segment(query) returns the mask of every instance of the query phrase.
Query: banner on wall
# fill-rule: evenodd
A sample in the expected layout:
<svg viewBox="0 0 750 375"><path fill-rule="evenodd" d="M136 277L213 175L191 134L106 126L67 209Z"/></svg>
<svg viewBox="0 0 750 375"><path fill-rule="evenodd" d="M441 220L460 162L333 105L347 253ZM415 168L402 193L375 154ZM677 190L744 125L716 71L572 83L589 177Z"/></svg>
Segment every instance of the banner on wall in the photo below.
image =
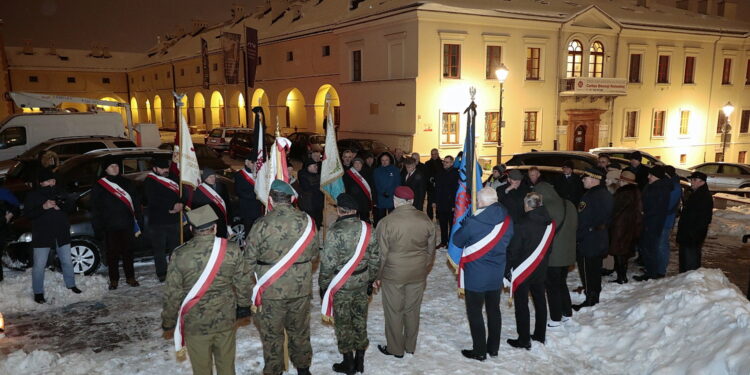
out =
<svg viewBox="0 0 750 375"><path fill-rule="evenodd" d="M234 33L223 33L222 38L222 46L224 61L224 68L225 84L236 84L238 83L241 35Z"/></svg>
<svg viewBox="0 0 750 375"><path fill-rule="evenodd" d="M254 83L256 74L256 68L258 60L258 34L257 30L246 26L246 60L245 64L246 68L246 87L254 87Z"/></svg>
<svg viewBox="0 0 750 375"><path fill-rule="evenodd" d="M201 49L202 65L203 81L202 85L204 89L209 89L210 80L209 79L209 69L208 50L207 41L201 37Z"/></svg>

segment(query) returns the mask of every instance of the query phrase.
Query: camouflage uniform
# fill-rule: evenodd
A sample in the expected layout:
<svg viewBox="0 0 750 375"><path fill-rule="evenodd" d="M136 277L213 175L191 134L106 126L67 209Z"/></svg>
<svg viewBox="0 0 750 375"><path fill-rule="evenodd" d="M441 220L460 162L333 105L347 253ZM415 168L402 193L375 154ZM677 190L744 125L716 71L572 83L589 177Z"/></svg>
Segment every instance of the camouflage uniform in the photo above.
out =
<svg viewBox="0 0 750 375"><path fill-rule="evenodd" d="M296 368L309 368L312 358L312 349L310 341L310 304L312 289L312 260L318 256L319 248L317 235L291 267L266 289L262 296L262 305L256 316L263 345L264 357L264 374L278 374L283 372L283 357L284 329L288 333L289 357ZM285 203L274 204L273 210L255 222L247 238L246 257L253 273L259 278L263 275L290 250L305 229L307 222L306 214Z"/></svg>
<svg viewBox="0 0 750 375"><path fill-rule="evenodd" d="M373 232L364 256L347 281L334 296L334 325L340 353L346 353L358 350L364 350L368 346L367 329L368 298L367 293L368 286L376 279L380 265L380 255L378 249L376 237ZM330 228L321 255L319 286L322 294L326 290L334 277L353 256L361 233L361 223L357 214L342 217Z"/></svg>
<svg viewBox="0 0 750 375"><path fill-rule="evenodd" d="M252 280L248 265L236 243L228 242L222 264L210 287L199 301L185 316L185 324L183 333L194 374L211 374L214 360L218 374L234 374L235 344L235 326L237 307L249 308ZM162 328L166 330L172 329L176 326L179 308L184 298L199 278L209 260L215 237L211 235L199 235L174 250L168 269L165 287L162 317Z"/></svg>

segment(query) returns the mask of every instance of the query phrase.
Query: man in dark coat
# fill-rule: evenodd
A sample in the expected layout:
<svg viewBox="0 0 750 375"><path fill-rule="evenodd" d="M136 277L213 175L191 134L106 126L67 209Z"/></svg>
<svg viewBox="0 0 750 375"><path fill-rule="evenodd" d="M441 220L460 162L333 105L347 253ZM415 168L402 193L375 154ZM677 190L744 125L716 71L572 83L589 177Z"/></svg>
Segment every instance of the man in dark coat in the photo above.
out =
<svg viewBox="0 0 750 375"><path fill-rule="evenodd" d="M426 192L426 180L423 174L417 167L417 161L413 158L409 157L404 160L404 169L402 172L402 176L401 185L410 187L414 193L414 200L413 205L417 210L422 211L424 204L424 200Z"/></svg>
<svg viewBox="0 0 750 375"><path fill-rule="evenodd" d="M578 267L583 270L583 283L587 299L581 304L572 307L577 311L584 306L592 306L598 303L601 289L601 273L602 259L607 253L609 245L608 227L610 224L613 207L613 198L601 181L605 176L603 172L597 168L587 168L583 180L584 187L588 190L583 196L578 208L577 249Z"/></svg>
<svg viewBox="0 0 750 375"><path fill-rule="evenodd" d="M232 235L230 227L231 223L230 201L224 187L217 180L216 172L210 168L203 168L202 173L203 183L195 190L190 200L190 205L191 209L199 208L204 205L210 205L218 218L217 227L217 237L228 238Z"/></svg>
<svg viewBox="0 0 750 375"><path fill-rule="evenodd" d="M384 152L379 155L378 160L380 164L373 172L373 180L375 188L375 203L377 208L374 217L376 226L381 218L383 218L394 209L393 200L393 195L397 187L400 186L400 172L398 167L394 163L394 157L388 152Z"/></svg>
<svg viewBox="0 0 750 375"><path fill-rule="evenodd" d="M466 309L472 338L473 346L471 350L462 350L462 354L468 358L482 361L486 359L487 354L493 357L497 356L500 343L501 317L499 306L503 275L506 267L506 249L514 234L512 225L505 209L497 201L497 194L493 188L483 188L477 194L477 202L478 210L476 214L467 218L460 229L454 235L454 243L457 247L465 249L486 238L495 239L495 236L491 236L494 228L502 223L505 228L505 232L497 232L499 238L494 246L482 254L476 253L479 257L464 264L463 272ZM486 331L482 311L484 305L486 309L487 319Z"/></svg>
<svg viewBox="0 0 750 375"><path fill-rule="evenodd" d="M649 168L641 163L642 159L642 155L639 151L635 151L629 155L630 166L624 169L633 172L636 176L636 180L639 187L642 191L649 183L648 175L649 173Z"/></svg>
<svg viewBox="0 0 750 375"><path fill-rule="evenodd" d="M369 223L371 222L370 216L372 204L372 187L371 183L364 175L364 167L365 163L363 159L359 158L354 158L351 164L351 168L347 169L343 176L343 181L345 186L345 190L357 203L357 211L360 219Z"/></svg>
<svg viewBox="0 0 750 375"><path fill-rule="evenodd" d="M443 170L443 161L440 157L438 149L432 148L430 158L425 164L427 182L427 215L432 220L434 216L433 213L433 204L435 204L435 190L436 178Z"/></svg>
<svg viewBox="0 0 750 375"><path fill-rule="evenodd" d="M564 162L562 169L562 174L557 176L553 181L554 188L561 197L573 203L577 207L584 192L583 183L582 185L581 178L577 175L573 174L573 163L570 159Z"/></svg>
<svg viewBox="0 0 750 375"><path fill-rule="evenodd" d="M264 211L264 206L257 198L255 191L256 176L256 169L257 153L254 151L246 156L244 163L244 168L236 172L234 176L235 187L235 191L239 200L239 217L241 218L245 234L249 233L256 219L262 216Z"/></svg>
<svg viewBox="0 0 750 375"><path fill-rule="evenodd" d="M523 175L520 170L515 169L508 172L508 183L497 188L498 201L506 208L514 221L518 221L524 214L524 205L523 200L530 191L529 187L523 183Z"/></svg>
<svg viewBox="0 0 750 375"><path fill-rule="evenodd" d="M437 216L439 223L441 235L441 240L438 248L446 247L450 238L450 232L453 224L456 192L458 188L459 175L457 170L453 165L454 159L449 155L444 158L442 165L443 169L436 175L435 182L435 199Z"/></svg>
<svg viewBox="0 0 750 375"><path fill-rule="evenodd" d="M68 215L73 209L75 205L75 199L56 186L56 178L50 169L44 168L38 171L39 188L29 193L25 201L23 214L31 221L32 231L33 264L32 283L35 301L39 303L45 303L44 292L44 277L49 253L51 249L55 249L63 272L63 278L67 288L76 293L82 293L76 286L70 248L71 237Z"/></svg>
<svg viewBox="0 0 750 375"><path fill-rule="evenodd" d="M524 200L524 208L525 214L515 222L514 235L508 248L508 259L511 267L517 270L526 260L531 260L531 265L524 273L530 272L530 276L521 282L513 292L513 297L515 301L515 314L518 338L506 340L511 347L531 349L531 339L544 344L546 336L547 308L544 284L548 261L550 238L547 242L548 236L555 236L553 231L546 236L546 231L553 221L543 203L543 197L538 192L528 193ZM535 311L535 326L534 333L530 337L528 298L530 292L531 294ZM535 254L535 250L543 243L544 249L541 253ZM530 259L533 255L538 258Z"/></svg>
<svg viewBox="0 0 750 375"><path fill-rule="evenodd" d="M313 159L307 159L304 163L303 168L298 173L298 178L300 186L299 208L312 217L318 230L322 224L325 198L323 193L320 189L320 179L319 166Z"/></svg>
<svg viewBox="0 0 750 375"><path fill-rule="evenodd" d="M135 277L133 261L133 244L135 237L140 235L140 200L131 182L120 174L120 160L113 158L105 158L101 165L105 175L93 185L91 192L92 211L93 217L92 222L97 238L103 238L105 243L109 276L109 290L118 288L119 276L118 270L121 258L127 284L133 287L140 286Z"/></svg>
<svg viewBox="0 0 750 375"><path fill-rule="evenodd" d="M609 255L614 256L615 268L617 275L615 282L620 284L627 283L627 271L628 259L633 256L642 228L642 212L643 208L641 198L641 192L636 183L635 176L631 171L623 171L620 176L619 181L620 186L613 196L614 205L613 206L612 221L609 232L610 238Z"/></svg>
<svg viewBox="0 0 750 375"><path fill-rule="evenodd" d="M650 169L648 177L649 183L643 191L642 197L643 207L643 229L640 241L640 254L644 262L645 268L645 274L633 277L637 281L642 281L654 278L660 278L665 275L659 273L658 268L658 255L660 240L668 213L669 198L673 187L672 183L669 179L665 178L665 170L663 166L657 165Z"/></svg>
<svg viewBox="0 0 750 375"><path fill-rule="evenodd" d="M684 272L696 269L701 266L701 251L702 245L706 237L709 225L712 219L713 202L710 192L706 183L707 175L701 172L694 172L689 178L693 192L688 198L684 204L679 221L677 235L677 241L679 245L679 272Z"/></svg>
<svg viewBox="0 0 750 375"><path fill-rule="evenodd" d="M166 255L179 245L180 217L180 212L183 208L182 199L180 195L179 184L169 178L170 161L166 159L156 159L152 168L152 172L148 174L143 184L145 198L144 202L148 216L148 231L154 257L155 269L158 280L163 283L166 279L167 269L167 260Z"/></svg>

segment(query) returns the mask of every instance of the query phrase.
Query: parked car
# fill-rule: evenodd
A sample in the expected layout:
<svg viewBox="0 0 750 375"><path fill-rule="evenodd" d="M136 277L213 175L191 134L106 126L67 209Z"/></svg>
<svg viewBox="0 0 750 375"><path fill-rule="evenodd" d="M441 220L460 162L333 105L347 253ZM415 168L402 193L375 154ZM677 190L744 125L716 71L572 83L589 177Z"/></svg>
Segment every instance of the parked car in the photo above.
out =
<svg viewBox="0 0 750 375"><path fill-rule="evenodd" d="M609 147L602 147L591 149L590 152L597 155L602 153L606 153L611 157L621 158L629 161L629 155L635 151L639 151L642 156L641 163L649 167L656 165L666 165L662 161L651 154L647 152L633 148ZM687 178L691 172L685 169L675 167L676 173L683 179Z"/></svg>
<svg viewBox="0 0 750 375"><path fill-rule="evenodd" d="M195 151L199 166L202 168L207 167L219 171L227 170L230 166L222 159L221 155L206 145L202 144L194 144ZM162 143L159 147L160 150L174 150L174 142L169 142L167 143Z"/></svg>
<svg viewBox="0 0 750 375"><path fill-rule="evenodd" d="M575 169L584 170L590 167L596 167L597 163L597 158L593 153L578 151L533 151L529 152L516 154L504 164L508 166L519 166L524 165L539 166L562 167L566 160L572 160ZM627 167L627 161L619 158L612 158L611 161L617 164L622 168Z"/></svg>
<svg viewBox="0 0 750 375"><path fill-rule="evenodd" d="M47 151L53 151L57 156L59 164L74 156L80 155L93 150L102 149L111 149L133 147L137 146L132 140L122 137L100 136L75 136L73 137L64 137L52 138L33 147L15 158L7 160L0 161L0 177L5 176L9 171L25 161L30 160L36 161L40 155Z"/></svg>
<svg viewBox="0 0 750 375"><path fill-rule="evenodd" d="M736 163L710 162L697 165L690 168L690 171L699 171L707 174L707 183L710 190L715 191L724 191L741 188L750 188L750 165Z"/></svg>
<svg viewBox="0 0 750 375"><path fill-rule="evenodd" d="M229 145L229 156L234 159L240 159L244 157L255 150L257 146L255 141L253 138L253 133L241 132L235 134L232 138ZM275 142L275 138L269 134L264 134L264 144L267 149Z"/></svg>
<svg viewBox="0 0 750 375"><path fill-rule="evenodd" d="M322 146L325 142L325 135L323 135L311 132L296 132L285 137L291 141L292 144L288 157L301 161L306 157L308 152L316 145Z"/></svg>
<svg viewBox="0 0 750 375"><path fill-rule="evenodd" d="M231 140L235 134L242 133L252 133L252 129L248 128L230 127L223 127L217 128L211 130L205 139L205 144L212 149L219 151L224 151L229 149Z"/></svg>
<svg viewBox="0 0 750 375"><path fill-rule="evenodd" d="M171 158L171 153L153 148L120 152L96 152L74 158L56 170L59 183L72 193L70 199L76 199L75 211L70 215L71 229L71 253L74 270L78 274L90 275L95 273L105 258L105 250L93 231L90 198L91 187L99 177L101 170L101 159L106 156L113 156L119 160L124 176L134 181L137 189L142 192L142 183L151 168L154 159ZM31 223L26 217L20 217L12 222L10 232L10 240L6 250L10 268L22 269L30 267L33 260L31 244ZM134 241L134 257L139 258L151 257L150 241L147 230ZM222 176L217 176L218 183L224 185L230 197L230 207L237 213L238 202L234 189L233 180ZM244 229L241 224L236 224L233 229L238 233L237 238L244 238ZM144 216L144 226L148 226L147 210L143 210ZM50 264L57 264L56 255L50 258ZM239 223L238 218L233 218L233 223Z"/></svg>
<svg viewBox="0 0 750 375"><path fill-rule="evenodd" d="M352 139L344 139L338 140L337 145L339 151L342 151L348 149L353 151L357 153L361 151L370 152L374 154L377 158L377 155L383 152L390 151L389 146L379 141L371 139Z"/></svg>

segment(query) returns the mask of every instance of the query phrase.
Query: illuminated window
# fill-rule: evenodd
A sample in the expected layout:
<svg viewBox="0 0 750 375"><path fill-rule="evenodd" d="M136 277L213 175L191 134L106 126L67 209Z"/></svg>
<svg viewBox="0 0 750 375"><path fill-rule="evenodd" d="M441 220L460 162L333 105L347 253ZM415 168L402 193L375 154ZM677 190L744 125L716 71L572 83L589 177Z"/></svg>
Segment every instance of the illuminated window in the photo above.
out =
<svg viewBox="0 0 750 375"><path fill-rule="evenodd" d="M685 154L680 154L680 164L686 164L687 155Z"/></svg>
<svg viewBox="0 0 750 375"><path fill-rule="evenodd" d="M732 59L730 58L725 58L723 61L722 82L723 85L730 85L731 83L731 73Z"/></svg>
<svg viewBox="0 0 750 375"><path fill-rule="evenodd" d="M526 80L540 80L540 60L541 48L531 47L527 47L526 72Z"/></svg>
<svg viewBox="0 0 750 375"><path fill-rule="evenodd" d="M589 77L603 77L603 72L604 50L602 43L597 41L593 43L590 49L589 62Z"/></svg>
<svg viewBox="0 0 750 375"><path fill-rule="evenodd" d="M737 162L743 164L745 163L746 159L746 155L747 151L739 151L738 155L738 159Z"/></svg>
<svg viewBox="0 0 750 375"><path fill-rule="evenodd" d="M680 125L680 135L688 135L689 133L689 123L690 111L688 110L683 110L682 112L681 110Z"/></svg>
<svg viewBox="0 0 750 375"><path fill-rule="evenodd" d="M687 56L685 59L685 66L684 79L683 83L688 84L695 84L694 78L695 72L695 63L696 57L692 56Z"/></svg>
<svg viewBox="0 0 750 375"><path fill-rule="evenodd" d="M498 128L499 112L485 112L485 142L497 142L498 138Z"/></svg>
<svg viewBox="0 0 750 375"><path fill-rule="evenodd" d="M658 55L658 66L657 83L669 83L669 71L670 55Z"/></svg>
<svg viewBox="0 0 750 375"><path fill-rule="evenodd" d="M443 114L441 133L441 144L456 145L458 144L459 126L459 113L455 112L447 112Z"/></svg>
<svg viewBox="0 0 750 375"><path fill-rule="evenodd" d="M630 54L629 80L629 83L641 83L641 60L642 54Z"/></svg>
<svg viewBox="0 0 750 375"><path fill-rule="evenodd" d="M486 51L486 79L496 79L495 71L500 67L501 61L501 46L487 46Z"/></svg>
<svg viewBox="0 0 750 375"><path fill-rule="evenodd" d="M722 133L724 127L727 122L727 118L722 110L719 110L718 115L716 133Z"/></svg>
<svg viewBox="0 0 750 375"><path fill-rule="evenodd" d="M664 137L664 131L665 119L666 111L660 110L662 111L654 111L652 131L652 137Z"/></svg>
<svg viewBox="0 0 750 375"><path fill-rule="evenodd" d="M581 41L574 40L569 43L568 47L567 64L567 77L581 77L582 73L582 60L583 54Z"/></svg>
<svg viewBox="0 0 750 375"><path fill-rule="evenodd" d="M352 81L362 81L361 72L361 66L362 62L361 55L361 50L352 51Z"/></svg>
<svg viewBox="0 0 750 375"><path fill-rule="evenodd" d="M748 133L750 126L750 110L743 110L741 113L740 133Z"/></svg>
<svg viewBox="0 0 750 375"><path fill-rule="evenodd" d="M537 127L538 111L526 111L524 118L524 141L537 141Z"/></svg>
<svg viewBox="0 0 750 375"><path fill-rule="evenodd" d="M639 111L627 111L625 118L625 133L624 138L633 138L637 137L638 112Z"/></svg>
<svg viewBox="0 0 750 375"><path fill-rule="evenodd" d="M457 79L460 78L460 45L456 44L444 44L443 67L443 78L453 78Z"/></svg>

